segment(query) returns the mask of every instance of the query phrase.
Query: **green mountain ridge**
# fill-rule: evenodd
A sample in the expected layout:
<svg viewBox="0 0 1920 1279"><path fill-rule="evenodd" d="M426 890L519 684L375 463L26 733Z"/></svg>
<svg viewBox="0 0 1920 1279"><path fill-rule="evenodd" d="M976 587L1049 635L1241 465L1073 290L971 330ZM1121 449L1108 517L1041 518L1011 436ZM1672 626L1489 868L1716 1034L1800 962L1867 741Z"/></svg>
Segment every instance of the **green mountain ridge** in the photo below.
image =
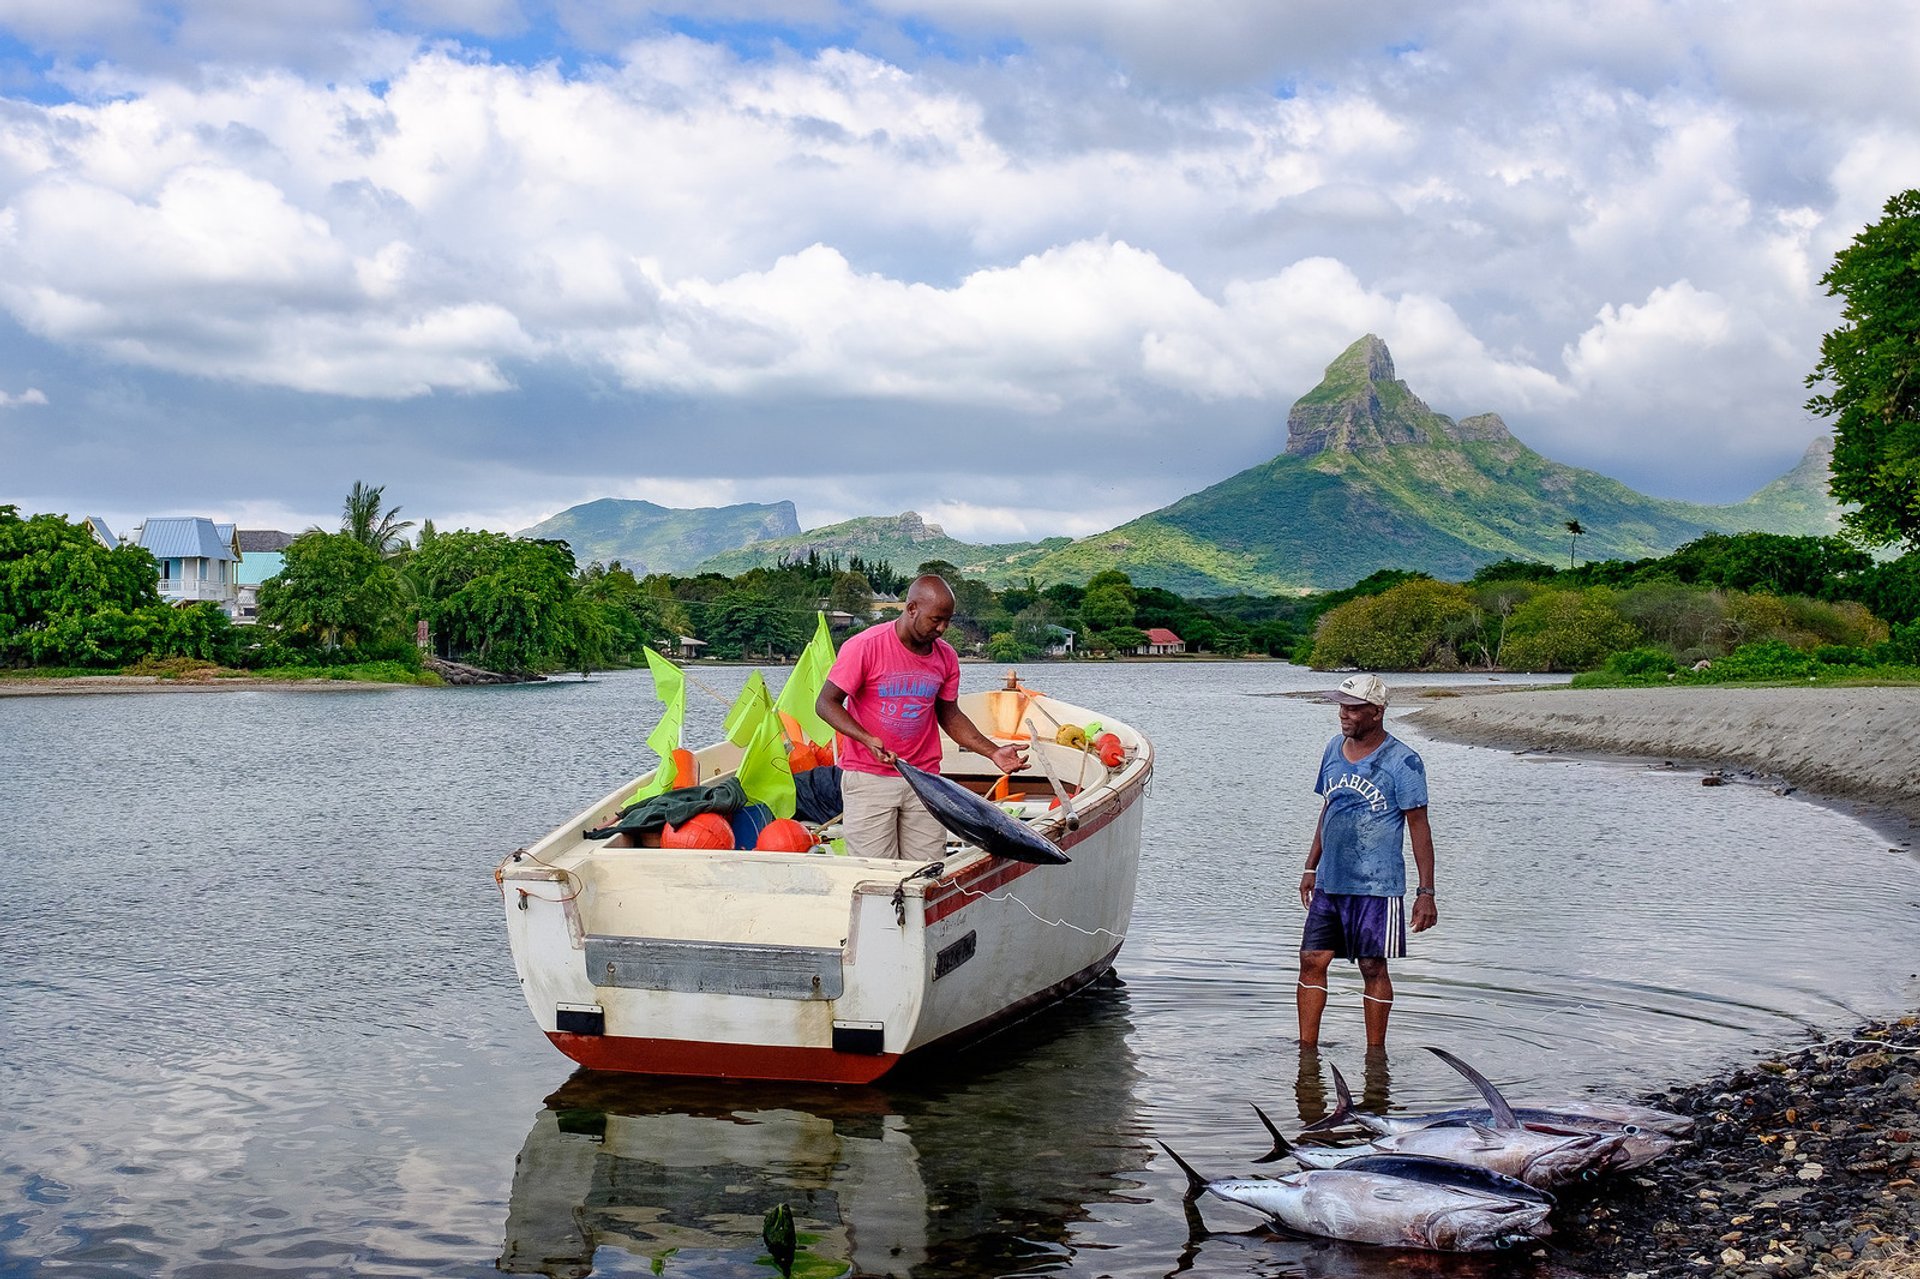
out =
<svg viewBox="0 0 1920 1279"><path fill-rule="evenodd" d="M888 563L903 574L928 561L947 560L969 575L1004 585L1025 576L1025 566L1071 543L1063 536L1036 543L974 544L950 538L939 525L926 522L919 514L909 511L896 516L868 516L760 542L715 555L699 565L700 570L735 576L750 569L805 557L811 553L847 559L858 554L863 560Z"/></svg>
<svg viewBox="0 0 1920 1279"><path fill-rule="evenodd" d="M617 561L638 575L653 573L689 574L712 555L749 543L788 536L800 532L793 502L749 503L707 508L667 508L647 501L605 498L573 506L521 532L520 537L567 541L580 567L595 561L607 564Z"/></svg>
<svg viewBox="0 0 1920 1279"><path fill-rule="evenodd" d="M1557 562L1568 553L1567 520L1582 523L1581 558L1636 558L1664 554L1707 532L1831 533L1837 530L1839 512L1824 491L1831 441L1817 439L1794 470L1742 503L1714 506L1648 497L1606 476L1547 460L1515 438L1495 413L1457 421L1435 412L1394 375L1390 354L1382 340L1368 334L1331 363L1322 382L1292 407L1286 452L1160 510L1047 555L1025 569L1041 581L1081 581L1107 568L1125 571L1135 582L1191 595L1340 588L1382 568L1410 568L1455 580L1487 563L1509 557Z"/></svg>

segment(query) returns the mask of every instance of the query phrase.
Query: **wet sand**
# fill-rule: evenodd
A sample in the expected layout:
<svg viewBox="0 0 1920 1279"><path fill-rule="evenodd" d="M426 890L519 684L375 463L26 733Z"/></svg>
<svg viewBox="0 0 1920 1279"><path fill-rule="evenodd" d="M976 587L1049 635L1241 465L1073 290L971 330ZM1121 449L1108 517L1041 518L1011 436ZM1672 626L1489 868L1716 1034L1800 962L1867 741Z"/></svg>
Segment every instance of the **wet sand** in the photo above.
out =
<svg viewBox="0 0 1920 1279"><path fill-rule="evenodd" d="M1736 688L1690 687L1595 690L1562 689L1491 692L1484 696L1428 699L1408 720L1423 733L1469 745L1650 757L1677 763L1740 767L1776 776L1810 795L1854 807L1892 831L1920 831L1920 687Z"/></svg>

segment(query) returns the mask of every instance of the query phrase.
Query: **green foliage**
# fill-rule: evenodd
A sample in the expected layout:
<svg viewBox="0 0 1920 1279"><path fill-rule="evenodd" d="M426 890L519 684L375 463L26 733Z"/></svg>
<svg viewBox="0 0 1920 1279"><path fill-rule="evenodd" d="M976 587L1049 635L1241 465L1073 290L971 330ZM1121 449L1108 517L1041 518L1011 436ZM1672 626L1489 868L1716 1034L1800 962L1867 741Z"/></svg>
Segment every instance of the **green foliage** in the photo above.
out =
<svg viewBox="0 0 1920 1279"><path fill-rule="evenodd" d="M1130 626L1120 626L1106 631L1093 631L1088 638L1088 647L1096 652L1119 653L1130 653L1148 643L1146 632Z"/></svg>
<svg viewBox="0 0 1920 1279"><path fill-rule="evenodd" d="M137 547L104 548L84 525L50 514L21 519L15 505L0 504L0 661L79 666L119 666L145 652L139 645L147 635L165 630L170 624L158 593L158 569L151 555ZM97 623L91 619L97 614L113 615Z"/></svg>
<svg viewBox="0 0 1920 1279"><path fill-rule="evenodd" d="M797 654L811 636L811 615L768 595L737 590L721 597L707 609L701 637L709 642L709 656L736 661L751 656L781 656Z"/></svg>
<svg viewBox="0 0 1920 1279"><path fill-rule="evenodd" d="M1509 668L1537 671L1581 671L1599 665L1613 652L1634 646L1639 638L1634 627L1615 607L1613 592L1603 587L1584 591L1547 590L1516 608L1507 625L1504 661Z"/></svg>
<svg viewBox="0 0 1920 1279"><path fill-rule="evenodd" d="M1478 629L1482 617L1466 587L1420 577L1404 580L1379 593L1355 597L1324 614L1318 623L1312 653L1312 665L1323 668L1351 666L1375 670L1409 670L1435 666L1457 666L1459 649Z"/></svg>
<svg viewBox="0 0 1920 1279"><path fill-rule="evenodd" d="M281 645L319 661L349 661L393 657L410 649L400 578L375 550L347 533L308 532L294 539L284 552L282 572L260 585L260 625L273 628Z"/></svg>
<svg viewBox="0 0 1920 1279"><path fill-rule="evenodd" d="M988 638L986 656L991 660L997 662L1014 662L1026 660L1033 656L1038 650L1021 641L1013 632L997 632Z"/></svg>
<svg viewBox="0 0 1920 1279"><path fill-rule="evenodd" d="M1842 297L1843 324L1823 338L1820 358L1806 383L1831 389L1806 401L1810 412L1834 419L1833 497L1855 506L1842 517L1847 527L1868 544L1904 543L1920 548L1920 190L1909 189L1888 199L1881 220L1863 230L1835 259L1821 281L1830 296Z"/></svg>
<svg viewBox="0 0 1920 1279"><path fill-rule="evenodd" d="M613 638L624 627L601 602L581 603L570 550L561 542L524 540L493 532L464 530L440 534L409 556L406 572L416 591L418 609L427 620L441 655L501 671L545 671L569 667L584 669L607 660Z"/></svg>
<svg viewBox="0 0 1920 1279"><path fill-rule="evenodd" d="M1542 562L1508 557L1485 565L1476 570L1468 580L1468 585L1480 585L1496 582L1529 582L1550 581L1560 572L1554 565Z"/></svg>
<svg viewBox="0 0 1920 1279"><path fill-rule="evenodd" d="M411 659L399 658L372 662L344 663L322 666L307 664L262 667L251 672L256 679L284 681L344 681L439 686L445 682L438 676L422 668L416 652Z"/></svg>
<svg viewBox="0 0 1920 1279"><path fill-rule="evenodd" d="M1677 668L1672 655L1661 648L1641 647L1614 653L1607 658L1604 668L1606 672L1625 681L1641 680L1655 676L1664 677Z"/></svg>

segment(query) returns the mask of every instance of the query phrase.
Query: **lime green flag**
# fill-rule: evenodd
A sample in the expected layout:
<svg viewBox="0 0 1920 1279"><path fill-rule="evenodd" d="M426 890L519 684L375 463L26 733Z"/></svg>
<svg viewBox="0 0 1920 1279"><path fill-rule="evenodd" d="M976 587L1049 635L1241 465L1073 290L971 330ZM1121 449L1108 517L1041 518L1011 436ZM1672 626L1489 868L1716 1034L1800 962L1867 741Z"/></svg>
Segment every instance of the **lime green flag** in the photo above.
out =
<svg viewBox="0 0 1920 1279"><path fill-rule="evenodd" d="M737 777L749 800L766 804L777 817L792 818L796 808L796 791L779 718L776 714L763 714L744 750Z"/></svg>
<svg viewBox="0 0 1920 1279"><path fill-rule="evenodd" d="M651 781L638 788L627 800L628 804L666 792L674 780L673 750L681 745L685 704L684 676L680 670L650 647L643 649L653 681L656 697L665 705L661 719L646 739L647 744L661 759Z"/></svg>
<svg viewBox="0 0 1920 1279"><path fill-rule="evenodd" d="M810 740L822 744L831 744L834 731L816 714L815 705L834 661L835 653L824 613L818 613L816 632L802 653L775 703L776 710L789 714L798 721Z"/></svg>
<svg viewBox="0 0 1920 1279"><path fill-rule="evenodd" d="M754 670L729 710L725 719L723 731L729 741L743 748L748 745L762 718L768 715L772 708L772 700L761 672Z"/></svg>

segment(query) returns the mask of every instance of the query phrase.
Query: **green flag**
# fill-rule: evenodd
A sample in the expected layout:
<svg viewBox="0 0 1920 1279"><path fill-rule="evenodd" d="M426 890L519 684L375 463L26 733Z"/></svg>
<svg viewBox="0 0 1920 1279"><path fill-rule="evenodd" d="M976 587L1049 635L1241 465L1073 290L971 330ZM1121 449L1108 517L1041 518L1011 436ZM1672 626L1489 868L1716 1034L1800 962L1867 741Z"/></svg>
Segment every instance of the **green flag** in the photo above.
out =
<svg viewBox="0 0 1920 1279"><path fill-rule="evenodd" d="M792 818L796 808L796 792L778 715L763 713L745 749L736 775L749 800L766 804L777 817Z"/></svg>
<svg viewBox="0 0 1920 1279"><path fill-rule="evenodd" d="M796 662L794 669L775 703L776 710L787 713L797 720L811 741L827 745L833 741L833 730L816 714L815 705L834 660L835 654L824 613L817 615L817 631Z"/></svg>
<svg viewBox="0 0 1920 1279"><path fill-rule="evenodd" d="M760 671L754 670L727 713L723 729L725 737L734 744L743 747L748 745L762 718L768 715L772 708L772 700Z"/></svg>
<svg viewBox="0 0 1920 1279"><path fill-rule="evenodd" d="M651 648L643 649L653 681L656 697L665 705L661 719L646 739L648 745L662 760L652 780L641 787L626 801L630 803L666 792L674 780L673 750L681 745L685 704L684 676L679 669Z"/></svg>

